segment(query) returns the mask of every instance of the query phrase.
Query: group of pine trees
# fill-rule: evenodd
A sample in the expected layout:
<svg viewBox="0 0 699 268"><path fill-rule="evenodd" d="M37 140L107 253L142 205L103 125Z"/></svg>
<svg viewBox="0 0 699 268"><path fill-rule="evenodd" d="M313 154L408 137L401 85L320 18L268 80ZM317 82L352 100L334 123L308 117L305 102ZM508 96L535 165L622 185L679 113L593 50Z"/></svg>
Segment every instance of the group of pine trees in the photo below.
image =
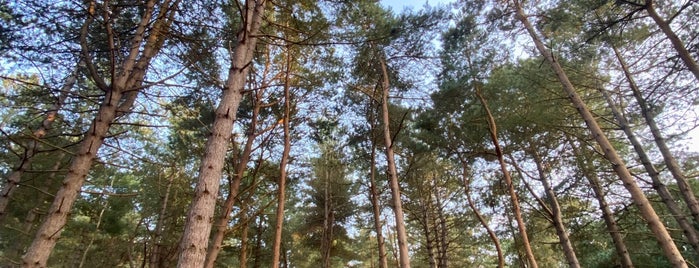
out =
<svg viewBox="0 0 699 268"><path fill-rule="evenodd" d="M689 139L698 124L699 82L699 3L695 0L592 0L570 1L508 0L459 0L449 4L394 11L377 1L289 0L182 1L178 0L110 1L57 1L15 0L0 3L0 267L562 267L699 267L699 151Z"/></svg>

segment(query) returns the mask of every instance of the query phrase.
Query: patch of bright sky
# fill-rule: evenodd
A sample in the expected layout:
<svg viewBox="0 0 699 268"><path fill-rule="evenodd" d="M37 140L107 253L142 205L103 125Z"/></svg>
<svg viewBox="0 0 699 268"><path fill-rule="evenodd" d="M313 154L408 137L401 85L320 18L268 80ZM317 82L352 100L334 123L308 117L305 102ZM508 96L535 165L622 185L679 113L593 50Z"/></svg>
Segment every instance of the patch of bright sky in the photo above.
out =
<svg viewBox="0 0 699 268"><path fill-rule="evenodd" d="M405 8L412 8L413 10L417 10L421 9L426 3L432 6L451 3L454 0L381 0L381 4L386 7L390 7L394 12L398 13L402 12Z"/></svg>

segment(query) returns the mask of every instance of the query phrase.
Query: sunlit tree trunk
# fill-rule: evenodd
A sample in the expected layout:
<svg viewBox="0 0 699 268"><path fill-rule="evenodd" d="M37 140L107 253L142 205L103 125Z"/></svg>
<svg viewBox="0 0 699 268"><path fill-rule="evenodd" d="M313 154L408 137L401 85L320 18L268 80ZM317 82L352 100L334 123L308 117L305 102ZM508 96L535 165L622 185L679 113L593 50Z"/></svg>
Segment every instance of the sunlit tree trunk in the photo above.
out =
<svg viewBox="0 0 699 268"><path fill-rule="evenodd" d="M635 181L633 177L628 170L624 162L613 147L582 99L578 94L562 68L555 59L553 54L547 49L541 40L525 14L518 0L513 0L516 10L516 16L522 23L531 37L539 51L551 66L563 86L564 90L584 120L592 135L599 145L604 153L605 158L611 163L615 172L622 181L624 186L631 195L640 213L647 223L660 245L667 258L674 267L687 267L685 260L674 243L663 223L655 212L642 190Z"/></svg>
<svg viewBox="0 0 699 268"><path fill-rule="evenodd" d="M497 128L494 119L486 101L480 93L480 90L476 84L476 94L479 100L482 104L486 112L487 119L490 137L495 148L495 151L508 190L512 205L513 212L522 240L522 244L525 251L525 255L530 266L536 268L538 265L534 256L529 240L525 224L521 214L520 206L517 194L511 177L504 160L504 156L497 137Z"/></svg>
<svg viewBox="0 0 699 268"><path fill-rule="evenodd" d="M554 191L547 177L547 172L544 167L541 158L537 152L533 150L532 155L534 159L540 179L544 188L551 212L552 222L559 238L559 241L563 249L564 254L568 263L569 267L580 267L580 265L562 219L561 209Z"/></svg>
<svg viewBox="0 0 699 268"><path fill-rule="evenodd" d="M278 201L276 214L275 233L273 248L272 263L271 267L275 268L279 266L280 259L284 218L285 190L286 190L287 166L289 158L291 143L290 123L291 119L290 82L289 76L291 72L291 54L289 50L290 46L287 46L286 59L286 70L284 82L284 115L283 122L284 144L280 166L280 174L278 186L277 201Z"/></svg>
<svg viewBox="0 0 699 268"><path fill-rule="evenodd" d="M234 47L227 82L217 109L210 136L206 144L205 153L202 160L193 200L188 213L183 237L180 243L180 251L178 263L178 267L202 267L206 259L209 236L213 219L217 196L225 158L238 108L242 99L247 75L257 41L256 35L261 25L265 8L266 0L248 0L243 7L244 22L237 33L237 37Z"/></svg>
<svg viewBox="0 0 699 268"><path fill-rule="evenodd" d="M379 201L379 195L376 183L376 145L373 138L373 134L375 129L375 125L373 117L374 112L368 111L372 115L370 119L371 123L371 127L372 139L371 144L370 177L370 199L372 206L372 211L374 222L374 227L376 234L377 243L379 258L379 268L388 268L387 255L380 216L381 216L381 209Z"/></svg>
<svg viewBox="0 0 699 268"><path fill-rule="evenodd" d="M227 198L224 203L220 217L216 223L216 231L213 237L211 244L208 249L207 255L204 267L209 268L213 268L225 236L228 232L230 226L228 226L233 208L238 197L239 189L251 155L254 141L257 136L257 123L261 105L260 101L264 89L260 89L253 97L254 108L252 112L251 121L247 135L248 135L244 148L236 164L234 177L230 179L230 185Z"/></svg>
<svg viewBox="0 0 699 268"><path fill-rule="evenodd" d="M151 60L161 48L173 18L178 1L171 6L169 0L164 1L161 5L154 21L150 19L155 7L155 0L146 2L145 10L132 41L133 46L119 71L114 69L112 75L117 78L111 81L111 85L107 86L101 76L95 71L95 67L89 59L83 58L90 72L92 79L106 94L89 128L79 146L74 156L62 185L56 194L45 220L37 232L34 240L23 259L22 267L46 267L48 259L67 221L68 216L93 163L111 125L114 121L118 113L126 113L131 107L131 98L135 98L137 93L141 90L146 71ZM87 19L81 31L81 41L85 57L89 53L85 39L94 14L89 14ZM91 2L88 11L93 13L95 3ZM152 24L152 29L147 33L146 28Z"/></svg>
<svg viewBox="0 0 699 268"><path fill-rule="evenodd" d="M628 66L616 47L612 47L619 63L624 73L634 97L649 128L656 144L663 157L666 166L676 181L681 194L696 224L699 224L699 203L685 175L667 145L659 127L656 122L652 111L645 99L633 76L629 70Z"/></svg>
<svg viewBox="0 0 699 268"><path fill-rule="evenodd" d="M567 136L567 142L571 147L574 155L578 156L576 160L582 173L588 180L592 189L602 214L603 219L608 232L613 242L622 267L627 268L632 268L634 266L631 260L629 252L622 236L622 232L619 228L615 219L614 218L614 214L610 208L605 198L606 195L596 171L592 170L592 160L578 148L578 146Z"/></svg>
<svg viewBox="0 0 699 268"><path fill-rule="evenodd" d="M385 149L389 173L390 179L390 187L392 194L393 207L395 216L396 232L398 244L399 256L399 268L410 268L410 258L408 249L407 234L404 219L404 215L401 198L401 193L395 161L394 151L392 147L393 143L390 131L390 119L388 106L388 95L390 91L390 85L386 63L384 57L379 58L381 68L382 78L382 87L383 91L382 98L382 108L383 132L385 144Z"/></svg>
<svg viewBox="0 0 699 268"><path fill-rule="evenodd" d="M669 22L664 20L657 12L655 8L655 0L646 0L644 7L648 14L656 23L660 29L670 41L672 45L677 52L680 58L692 73L699 82L699 66L685 46L679 37L672 29Z"/></svg>
<svg viewBox="0 0 699 268"><path fill-rule="evenodd" d="M502 249L500 241L494 231L490 228L488 223L482 215L479 210L476 206L471 197L471 190L469 176L469 169L465 160L460 155L459 157L462 167L462 182L464 186L465 195L469 206L473 211L476 217L487 233L492 242L495 247L498 257L498 267L501 268L505 267L505 260Z"/></svg>
<svg viewBox="0 0 699 268"><path fill-rule="evenodd" d="M684 233L688 243L692 246L695 251L699 252L699 236L696 230L675 201L669 190L660 178L659 173L652 163L644 148L632 130L628 122L622 113L616 107L608 92L601 88L599 90L607 102L619 126L623 131L633 147L652 182L652 186L656 191L661 200L666 206Z"/></svg>

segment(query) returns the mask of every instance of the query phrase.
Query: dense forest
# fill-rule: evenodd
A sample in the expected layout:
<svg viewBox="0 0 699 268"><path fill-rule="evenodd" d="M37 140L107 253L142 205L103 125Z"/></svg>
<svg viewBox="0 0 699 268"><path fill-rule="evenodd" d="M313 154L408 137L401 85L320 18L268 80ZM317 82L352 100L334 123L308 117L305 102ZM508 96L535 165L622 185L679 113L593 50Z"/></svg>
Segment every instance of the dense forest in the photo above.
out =
<svg viewBox="0 0 699 268"><path fill-rule="evenodd" d="M0 0L0 267L637 267L699 267L699 147L697 137L699 121L699 2L695 0L459 0L446 4L394 10L376 0L242 0L210 1L150 0L70 1Z"/></svg>

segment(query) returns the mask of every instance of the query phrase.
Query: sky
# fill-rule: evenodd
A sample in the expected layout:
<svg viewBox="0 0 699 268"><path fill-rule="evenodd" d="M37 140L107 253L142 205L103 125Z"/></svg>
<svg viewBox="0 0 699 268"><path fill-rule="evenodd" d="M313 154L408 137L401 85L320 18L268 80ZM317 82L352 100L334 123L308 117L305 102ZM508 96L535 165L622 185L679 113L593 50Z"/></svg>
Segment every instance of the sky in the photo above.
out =
<svg viewBox="0 0 699 268"><path fill-rule="evenodd" d="M403 8L411 7L416 10L421 8L426 2L430 5L435 5L453 2L453 0L380 0L381 4L385 6L391 7L394 12L399 13L405 9Z"/></svg>

